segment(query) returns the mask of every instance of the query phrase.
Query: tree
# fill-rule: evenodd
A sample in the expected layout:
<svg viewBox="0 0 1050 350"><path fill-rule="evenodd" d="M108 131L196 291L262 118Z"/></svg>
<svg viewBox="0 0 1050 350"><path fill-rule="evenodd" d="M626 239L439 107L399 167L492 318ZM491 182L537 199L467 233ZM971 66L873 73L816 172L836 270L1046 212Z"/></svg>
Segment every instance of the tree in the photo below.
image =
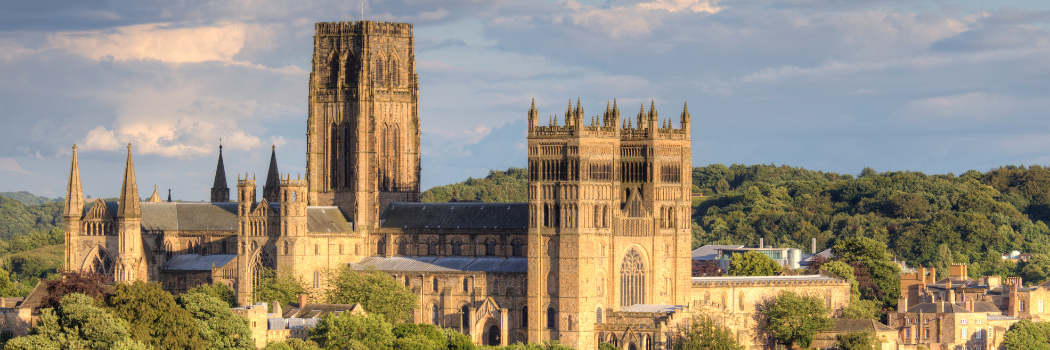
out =
<svg viewBox="0 0 1050 350"><path fill-rule="evenodd" d="M929 201L917 194L911 193L896 193L884 202L884 209L891 215L898 218L910 219L914 217L919 218L925 217L929 213L930 209Z"/></svg>
<svg viewBox="0 0 1050 350"><path fill-rule="evenodd" d="M394 344L394 348L398 350L446 350L448 346L446 335L434 325L428 324L403 323L394 328L392 332L396 338Z"/></svg>
<svg viewBox="0 0 1050 350"><path fill-rule="evenodd" d="M717 325L714 321L707 317L694 318L690 326L677 332L674 336L671 346L673 350L742 350L745 348L737 342L733 332L727 328Z"/></svg>
<svg viewBox="0 0 1050 350"><path fill-rule="evenodd" d="M0 268L0 297L12 297L20 295L21 293L19 286L10 280L8 272L2 268Z"/></svg>
<svg viewBox="0 0 1050 350"><path fill-rule="evenodd" d="M86 295L93 298L97 298L101 297L108 286L106 282L107 278L103 275L95 272L63 271L61 279L50 280L44 281L47 294L41 302L41 307L48 307L57 308L62 298L68 294L77 293Z"/></svg>
<svg viewBox="0 0 1050 350"><path fill-rule="evenodd" d="M1050 350L1050 323L1034 322L1022 319L1022 320L1012 325L1004 335L1001 347L1006 350Z"/></svg>
<svg viewBox="0 0 1050 350"><path fill-rule="evenodd" d="M765 305L761 312L766 322L766 329L777 343L792 347L796 344L803 348L808 348L816 333L829 328L833 323L827 315L828 311L822 299L814 296L808 296L797 294L791 291L783 291L773 300Z"/></svg>
<svg viewBox="0 0 1050 350"><path fill-rule="evenodd" d="M178 305L171 294L162 290L160 284L137 281L131 284L116 284L113 293L106 296L105 305L117 316L130 322L129 330L132 338L158 349L207 349L211 344L203 338L192 314Z"/></svg>
<svg viewBox="0 0 1050 350"><path fill-rule="evenodd" d="M448 328L450 329L444 329L443 331L447 339L447 346L448 350L473 350L476 348L473 342L469 336L463 334L456 330Z"/></svg>
<svg viewBox="0 0 1050 350"><path fill-rule="evenodd" d="M387 319L397 322L408 320L412 315L417 296L406 287L396 281L388 274L375 270L361 271L353 270L346 265L333 272L329 273L329 288L325 293L325 297L328 303L339 304L352 304L359 303L371 314L381 314Z"/></svg>
<svg viewBox="0 0 1050 350"><path fill-rule="evenodd" d="M1024 279L1024 281L1037 285L1047 281L1050 276L1050 255L1046 254L1033 254L1029 260L1019 265L1021 275Z"/></svg>
<svg viewBox="0 0 1050 350"><path fill-rule="evenodd" d="M145 345L130 338L127 321L116 317L105 309L95 305L95 300L83 294L73 293L62 298L57 308L42 308L39 322L29 330L29 335L12 339L6 345L5 349L14 350L45 349L147 349Z"/></svg>
<svg viewBox="0 0 1050 350"><path fill-rule="evenodd" d="M202 284L188 290L187 293L202 293L216 298L225 302L229 307L233 307L237 306L236 295L234 291L227 285L220 281L210 284Z"/></svg>
<svg viewBox="0 0 1050 350"><path fill-rule="evenodd" d="M692 277L716 277L722 275L722 271L718 266L717 262L712 260L692 260Z"/></svg>
<svg viewBox="0 0 1050 350"><path fill-rule="evenodd" d="M294 303L298 302L298 296L307 292L303 282L296 278L291 276L278 276L275 270L267 268L262 268L260 272L260 280L254 287L254 302L265 302L269 304L276 301L283 305Z"/></svg>
<svg viewBox="0 0 1050 350"><path fill-rule="evenodd" d="M824 270L844 279L850 282L851 286L851 300L858 300L860 295L858 283L854 274L854 269L846 263L838 261L831 261L820 265Z"/></svg>
<svg viewBox="0 0 1050 350"><path fill-rule="evenodd" d="M837 241L833 249L833 260L839 260L851 263L856 261L867 270L873 283L876 288L865 293L864 286L860 286L866 299L877 299L883 301L883 304L888 306L896 301L900 294L899 266L893 262L892 257L889 253L886 245L873 239L865 237L849 237Z"/></svg>
<svg viewBox="0 0 1050 350"><path fill-rule="evenodd" d="M176 299L179 305L193 315L194 320L204 339L210 343L212 349L254 349L255 345L251 335L251 331L248 324L248 320L242 316L233 314L227 302L213 296L198 292L190 292L179 295Z"/></svg>
<svg viewBox="0 0 1050 350"><path fill-rule="evenodd" d="M731 264L729 270L725 275L732 276L772 276L781 270L781 266L775 261L766 255L756 251L749 251L743 254L733 254L731 258Z"/></svg>
<svg viewBox="0 0 1050 350"><path fill-rule="evenodd" d="M326 314L309 333L309 340L316 341L323 349L347 349L392 350L395 338L392 332L392 325L386 321L382 314L372 314L364 315L346 312L338 314Z"/></svg>
<svg viewBox="0 0 1050 350"><path fill-rule="evenodd" d="M836 335L836 345L841 350L875 350L876 337L875 332L851 332Z"/></svg>

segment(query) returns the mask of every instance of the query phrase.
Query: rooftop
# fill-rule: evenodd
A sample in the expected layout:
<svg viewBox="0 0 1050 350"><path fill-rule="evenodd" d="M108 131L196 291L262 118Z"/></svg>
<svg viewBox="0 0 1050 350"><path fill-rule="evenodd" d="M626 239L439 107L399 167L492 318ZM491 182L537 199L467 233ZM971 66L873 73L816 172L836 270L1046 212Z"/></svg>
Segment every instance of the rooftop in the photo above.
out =
<svg viewBox="0 0 1050 350"><path fill-rule="evenodd" d="M358 269L365 269L371 266L380 271L410 271L433 272L498 272L521 273L527 272L528 260L524 257L512 257L508 258L494 257L440 257L428 256L426 257L372 257L366 258L357 263L352 263L351 267Z"/></svg>

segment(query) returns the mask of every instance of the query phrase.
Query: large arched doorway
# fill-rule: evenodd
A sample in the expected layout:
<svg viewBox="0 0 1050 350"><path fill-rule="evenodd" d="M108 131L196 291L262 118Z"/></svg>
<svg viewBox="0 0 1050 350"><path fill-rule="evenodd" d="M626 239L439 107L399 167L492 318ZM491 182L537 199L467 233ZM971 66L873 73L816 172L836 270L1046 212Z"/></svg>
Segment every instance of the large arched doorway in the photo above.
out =
<svg viewBox="0 0 1050 350"><path fill-rule="evenodd" d="M501 334L500 329L497 325L493 325L488 328L486 336L486 344L490 346L499 346L501 341Z"/></svg>

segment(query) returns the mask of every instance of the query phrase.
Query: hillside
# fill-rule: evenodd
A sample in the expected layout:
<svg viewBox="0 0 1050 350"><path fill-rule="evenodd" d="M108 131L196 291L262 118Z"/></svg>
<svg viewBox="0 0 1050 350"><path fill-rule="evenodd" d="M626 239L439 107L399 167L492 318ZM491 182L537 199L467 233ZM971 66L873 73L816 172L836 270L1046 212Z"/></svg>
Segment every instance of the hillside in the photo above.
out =
<svg viewBox="0 0 1050 350"><path fill-rule="evenodd" d="M53 199L46 197L36 196L26 191L20 191L16 192L0 192L0 196L6 197L17 201L23 204L28 206L48 203L58 201L62 201L62 198L57 198Z"/></svg>
<svg viewBox="0 0 1050 350"><path fill-rule="evenodd" d="M421 202L447 202L455 198L459 200L478 200L486 202L527 202L527 168L512 168L505 171L492 170L485 178L476 179L472 178L460 183L434 187L421 194Z"/></svg>

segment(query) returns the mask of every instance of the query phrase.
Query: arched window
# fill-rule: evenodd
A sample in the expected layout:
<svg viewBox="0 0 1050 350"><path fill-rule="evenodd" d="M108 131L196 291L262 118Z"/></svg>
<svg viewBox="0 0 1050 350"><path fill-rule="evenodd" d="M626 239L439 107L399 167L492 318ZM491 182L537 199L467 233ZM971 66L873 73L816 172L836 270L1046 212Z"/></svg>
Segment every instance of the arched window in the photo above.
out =
<svg viewBox="0 0 1050 350"><path fill-rule="evenodd" d="M527 305L522 307L521 316L521 324L522 328L527 328L528 324L528 309Z"/></svg>
<svg viewBox="0 0 1050 350"><path fill-rule="evenodd" d="M314 288L320 288L320 272L318 271L314 271L313 278L313 284Z"/></svg>
<svg viewBox="0 0 1050 350"><path fill-rule="evenodd" d="M406 255L408 254L407 249L408 251L408 244L406 239L401 239L398 244L398 254L401 255Z"/></svg>
<svg viewBox="0 0 1050 350"><path fill-rule="evenodd" d="M258 243L253 241L251 245L251 248L253 252L257 250L258 250Z"/></svg>
<svg viewBox="0 0 1050 350"><path fill-rule="evenodd" d="M490 239L486 241L486 255L488 256L492 256L496 255L496 244L494 240Z"/></svg>
<svg viewBox="0 0 1050 350"><path fill-rule="evenodd" d="M641 255L633 246L624 257L621 266L620 284L621 306L627 306L646 303L646 292L645 288L646 282L646 274L645 265Z"/></svg>
<svg viewBox="0 0 1050 350"><path fill-rule="evenodd" d="M439 308L437 304L432 304L432 313L431 318L432 324L437 325L435 326L440 326L440 319Z"/></svg>
<svg viewBox="0 0 1050 350"><path fill-rule="evenodd" d="M513 256L523 256L522 242L519 240L514 240L512 244L513 244Z"/></svg>
<svg viewBox="0 0 1050 350"><path fill-rule="evenodd" d="M438 279L436 276L432 278L432 290L436 293L439 289Z"/></svg>
<svg viewBox="0 0 1050 350"><path fill-rule="evenodd" d="M339 74L339 63L337 55L333 54L329 62L328 69L328 78L326 83L329 88L333 88L337 87Z"/></svg>
<svg viewBox="0 0 1050 350"><path fill-rule="evenodd" d="M740 311L744 311L745 307L745 294L742 292L739 293L738 302Z"/></svg>
<svg viewBox="0 0 1050 350"><path fill-rule="evenodd" d="M283 247L284 255L288 255L289 253L289 243L285 241Z"/></svg>
<svg viewBox="0 0 1050 350"><path fill-rule="evenodd" d="M457 256L462 255L461 247L461 243L459 239L453 239L451 244L452 246L452 255L453 255Z"/></svg>
<svg viewBox="0 0 1050 350"><path fill-rule="evenodd" d="M385 255L385 241L381 239L377 241L376 246L376 254L379 255Z"/></svg>
<svg viewBox="0 0 1050 350"><path fill-rule="evenodd" d="M384 64L382 58L377 58L374 65L375 73L374 71L375 86L381 86L385 85Z"/></svg>
<svg viewBox="0 0 1050 350"><path fill-rule="evenodd" d="M314 251L315 249L315 255L319 255L319 245L315 244L314 249L315 247Z"/></svg>
<svg viewBox="0 0 1050 350"><path fill-rule="evenodd" d="M596 323L600 323L599 324L603 322L603 312L600 306L596 310L595 315L596 313Z"/></svg>
<svg viewBox="0 0 1050 350"><path fill-rule="evenodd" d="M557 325L557 312L553 307L549 307L547 310L547 328L550 329L556 329Z"/></svg>
<svg viewBox="0 0 1050 350"><path fill-rule="evenodd" d="M390 60L390 78L392 86L400 86L399 61L395 58Z"/></svg>
<svg viewBox="0 0 1050 350"><path fill-rule="evenodd" d="M463 280L463 292L468 292L469 290L469 281L468 277L464 277Z"/></svg>
<svg viewBox="0 0 1050 350"><path fill-rule="evenodd" d="M432 239L428 242L427 247L427 255L436 255L438 254L437 249L437 244L436 240Z"/></svg>
<svg viewBox="0 0 1050 350"><path fill-rule="evenodd" d="M227 254L228 252L228 248L227 243L226 241L222 241L221 246L221 253L223 254Z"/></svg>

